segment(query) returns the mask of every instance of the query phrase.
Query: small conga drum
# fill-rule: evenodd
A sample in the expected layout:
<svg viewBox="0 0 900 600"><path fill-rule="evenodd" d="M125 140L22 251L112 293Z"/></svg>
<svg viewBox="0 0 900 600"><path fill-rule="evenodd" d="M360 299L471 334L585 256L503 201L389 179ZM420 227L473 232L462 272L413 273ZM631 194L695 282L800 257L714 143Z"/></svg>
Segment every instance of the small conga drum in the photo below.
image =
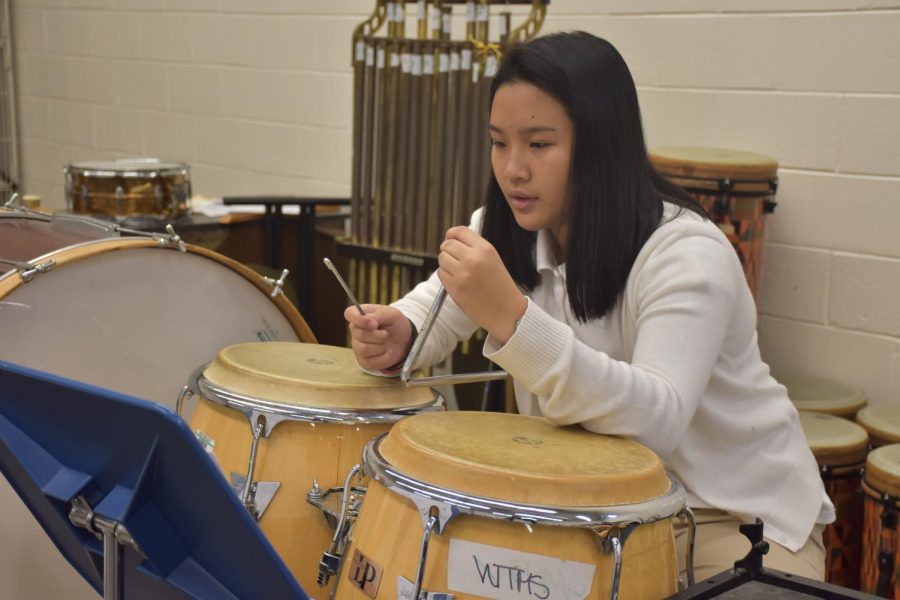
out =
<svg viewBox="0 0 900 600"><path fill-rule="evenodd" d="M823 541L826 549L825 581L857 590L859 583L860 561L860 545L862 525L863 503L861 488L861 479L868 448L868 436L863 428L853 422L835 416L810 412L800 412L800 421L810 448L818 463L825 488L835 507L837 515L836 521L825 528Z"/></svg>
<svg viewBox="0 0 900 600"><path fill-rule="evenodd" d="M853 420L859 411L865 407L867 402L866 395L859 389L831 380L792 373L777 374L776 379L786 387L790 399L798 411L807 411L827 414Z"/></svg>
<svg viewBox="0 0 900 600"><path fill-rule="evenodd" d="M900 444L889 444L871 451L867 457L865 474L863 482L864 498L864 521L862 547L861 590L882 597L900 599L900 578L896 575L900 569L900 537L898 533L898 512L900 508Z"/></svg>
<svg viewBox="0 0 900 600"><path fill-rule="evenodd" d="M900 443L900 407L894 404L882 403L869 406L859 411L856 421L867 430L873 447L878 447L889 444Z"/></svg>
<svg viewBox="0 0 900 600"><path fill-rule="evenodd" d="M87 161L72 163L64 168L66 205L70 212L114 216L151 215L163 218L172 218L188 213L191 194L190 170L187 164L176 162L169 162L148 158L144 159L135 158L104 161Z"/></svg>
<svg viewBox="0 0 900 600"><path fill-rule="evenodd" d="M366 446L363 466L372 479L353 531L335 593L340 600L417 598L416 591L451 595L458 600L482 598L608 598L614 586L623 598L664 598L678 591L677 568L672 518L685 509L684 489L667 477L660 459L646 447L629 440L589 433L579 428L558 428L543 418L500 413L450 412L415 415L395 425L391 431Z"/></svg>
<svg viewBox="0 0 900 600"><path fill-rule="evenodd" d="M649 152L649 157L656 169L674 183L688 191L707 211L727 236L738 254L751 290L757 299L762 273L763 251L766 217L775 207L774 197L777 187L777 160L764 155L734 150L698 147L662 147Z"/></svg>
<svg viewBox="0 0 900 600"><path fill-rule="evenodd" d="M307 501L309 494L317 499L343 485L350 470L359 464L364 444L403 418L419 412L443 410L443 400L429 387L405 387L397 380L368 375L359 370L351 349L316 344L270 342L236 344L220 351L213 362L197 370L191 378L190 389L200 400L190 423L201 444L212 454L241 499L299 582L310 594L317 590L319 563L332 540L336 523L318 506ZM341 513L338 501L332 514Z"/></svg>

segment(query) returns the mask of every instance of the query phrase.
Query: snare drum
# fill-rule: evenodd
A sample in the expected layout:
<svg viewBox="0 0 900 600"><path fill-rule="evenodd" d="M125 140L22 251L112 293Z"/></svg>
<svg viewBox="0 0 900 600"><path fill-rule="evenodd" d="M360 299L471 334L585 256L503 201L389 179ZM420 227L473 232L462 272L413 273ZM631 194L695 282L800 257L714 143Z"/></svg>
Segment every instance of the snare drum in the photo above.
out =
<svg viewBox="0 0 900 600"><path fill-rule="evenodd" d="M866 429L871 440L872 446L877 447L889 444L900 443L900 407L892 403L882 403L866 407L857 413L857 422Z"/></svg>
<svg viewBox="0 0 900 600"><path fill-rule="evenodd" d="M137 215L154 215L165 219L188 213L191 194L190 171L188 165L178 162L166 162L156 159L142 159L136 158L105 161L86 161L69 164L64 169L66 204L69 212L118 216Z"/></svg>
<svg viewBox="0 0 900 600"><path fill-rule="evenodd" d="M250 269L212 251L188 245L183 253L171 244L151 239L107 237L93 240L93 220L82 217L66 220L57 217L7 214L0 221L0 259L18 263L0 268L0 359L172 406L196 365L211 360L220 349L234 343L257 340L314 341L314 336L298 312L283 295L271 300L272 287ZM54 549L21 501L5 481L0 481L0 504L6 524L0 549L0 598L96 598L96 592L87 587ZM30 274L23 261L40 268Z"/></svg>
<svg viewBox="0 0 900 600"><path fill-rule="evenodd" d="M340 511L335 494L352 467L358 464L365 443L387 430L397 421L412 414L443 409L442 399L428 387L404 387L398 380L367 375L358 368L352 350L324 345L279 343L245 343L223 349L211 364L198 370L191 378L191 391L201 398L190 424L203 445L210 451L279 554L309 594L315 591L320 559L332 541Z"/></svg>
<svg viewBox="0 0 900 600"><path fill-rule="evenodd" d="M656 169L674 183L688 191L707 211L727 236L737 252L754 298L758 298L758 290L762 275L763 250L766 214L773 212L775 206L774 197L777 187L777 160L764 155L725 149L695 147L665 147L651 151L648 156Z"/></svg>
<svg viewBox="0 0 900 600"><path fill-rule="evenodd" d="M622 598L663 598L677 592L677 564L671 518L685 509L684 489L667 477L660 459L649 449L633 441L589 433L579 428L557 428L544 418L498 413L449 412L411 416L365 447L364 466L372 478L354 528L335 591L341 600L414 598L417 587L423 592L452 594L458 600L481 598L606 598L615 584ZM615 583L617 568L622 578Z"/></svg>
<svg viewBox="0 0 900 600"><path fill-rule="evenodd" d="M867 403L866 395L860 390L837 382L819 378L790 373L776 375L776 379L786 387L790 399L798 411L808 411L827 414L853 420L859 411L865 407Z"/></svg>
<svg viewBox="0 0 900 600"><path fill-rule="evenodd" d="M889 444L876 449L869 453L867 460L863 488L865 492L864 522L862 547L861 591L888 598L900 598L900 579L896 576L900 568L900 536L898 532L898 512L900 508L900 444Z"/></svg>
<svg viewBox="0 0 900 600"><path fill-rule="evenodd" d="M835 507L837 520L825 528L823 541L826 549L825 581L857 590L859 584L860 562L860 548L863 508L861 478L868 449L868 436L863 428L853 422L835 416L810 412L800 412L800 422L811 450L817 461L826 490Z"/></svg>

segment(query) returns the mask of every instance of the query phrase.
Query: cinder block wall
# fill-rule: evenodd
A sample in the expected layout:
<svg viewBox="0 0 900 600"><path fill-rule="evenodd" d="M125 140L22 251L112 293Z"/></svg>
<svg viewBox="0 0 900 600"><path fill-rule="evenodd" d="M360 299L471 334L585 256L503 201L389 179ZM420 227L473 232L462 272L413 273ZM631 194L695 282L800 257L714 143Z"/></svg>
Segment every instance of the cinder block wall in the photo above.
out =
<svg viewBox="0 0 900 600"><path fill-rule="evenodd" d="M900 0L552 0L544 31L584 29L610 39L624 54L638 83L649 145L716 145L767 154L780 161L778 207L770 219L759 329L764 358L775 368L832 377L864 389L872 402L900 401L900 106ZM24 189L42 194L49 206L63 206L61 166L80 159L151 155L183 160L191 164L195 192L212 196L258 192L347 195L350 175L350 38L353 28L375 6L372 0L13 0Z"/></svg>

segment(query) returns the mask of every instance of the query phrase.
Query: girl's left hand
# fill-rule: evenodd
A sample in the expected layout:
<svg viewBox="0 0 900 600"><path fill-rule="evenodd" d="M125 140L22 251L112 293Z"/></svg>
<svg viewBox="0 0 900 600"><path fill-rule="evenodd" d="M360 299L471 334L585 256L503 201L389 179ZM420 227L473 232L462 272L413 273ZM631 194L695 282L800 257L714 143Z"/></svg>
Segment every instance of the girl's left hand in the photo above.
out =
<svg viewBox="0 0 900 600"><path fill-rule="evenodd" d="M515 323L526 311L527 301L506 269L495 248L476 232L466 226L458 226L448 230L440 247L438 276L450 296L466 315L502 343L506 343L515 331Z"/></svg>

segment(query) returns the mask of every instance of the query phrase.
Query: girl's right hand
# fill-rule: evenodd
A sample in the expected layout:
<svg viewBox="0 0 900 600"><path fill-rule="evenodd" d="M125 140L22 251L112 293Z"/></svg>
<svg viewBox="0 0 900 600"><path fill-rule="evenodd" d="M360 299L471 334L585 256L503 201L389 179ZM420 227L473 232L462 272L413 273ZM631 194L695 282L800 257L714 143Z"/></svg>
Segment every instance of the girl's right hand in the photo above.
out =
<svg viewBox="0 0 900 600"><path fill-rule="evenodd" d="M412 325L405 315L397 309L390 306L365 303L362 307L365 314L361 316L355 306L348 307L344 313L344 318L348 321L352 347L357 361L362 368L374 370L385 370L395 366L406 358L412 343Z"/></svg>

